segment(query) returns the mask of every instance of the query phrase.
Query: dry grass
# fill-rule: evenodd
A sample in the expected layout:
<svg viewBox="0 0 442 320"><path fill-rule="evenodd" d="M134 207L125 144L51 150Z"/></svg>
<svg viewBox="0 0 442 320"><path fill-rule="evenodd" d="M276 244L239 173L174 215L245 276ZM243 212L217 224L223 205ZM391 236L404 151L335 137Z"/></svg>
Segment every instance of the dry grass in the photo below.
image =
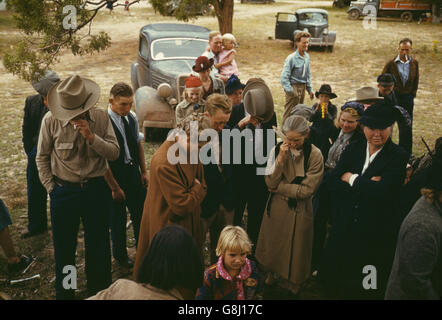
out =
<svg viewBox="0 0 442 320"><path fill-rule="evenodd" d="M337 42L333 53L310 50L313 88L317 90L322 83L330 83L339 97L335 101L339 106L352 96L357 88L366 85L375 85L376 77L381 71L386 61L395 55L398 40L406 36L414 39L414 54L419 61L421 74L420 87L415 103L414 148L416 154L424 153L424 147L418 138L423 135L430 144L441 134L440 124L442 119L440 90L441 84L441 25L402 23L393 19L379 19L376 30L364 30L361 21L349 21L344 10L327 8L330 14L330 30L337 31ZM16 245L21 252L38 256L37 264L26 275L41 274L42 280L38 287L0 288L16 299L53 299L53 261L52 242L48 235L29 240L20 240L18 235L26 229L27 219L20 216L26 215L26 159L21 140L21 128L25 97L34 93L31 85L5 72L4 67L0 64L0 96L2 97L0 131L0 196L11 209L14 224L11 229ZM234 33L240 43L237 60L242 81L252 77L263 77L272 90L279 121L282 116L284 97L279 78L285 57L293 51L289 41L274 40L275 12L280 11L293 11L302 6L323 5L332 1L279 2L271 5L235 5ZM63 78L75 72L99 82L102 90L99 106L106 107L107 94L113 84L118 81L130 82L130 64L136 59L138 42L138 31L145 24L162 21L174 22L174 19L157 16L150 7L134 7L130 16L116 9L111 17L107 11L100 13L94 24L94 30L105 30L109 32L113 42L111 49L94 56L74 57L66 52L54 68ZM0 17L0 54L9 48L16 34L9 24L10 18L1 12ZM193 22L211 29L217 29L216 18L204 17ZM159 143L145 143L146 160L148 164ZM6 262L0 253L0 278L5 278ZM80 297L85 297L84 273L80 271ZM113 279L129 275L126 271L114 268ZM80 237L78 264L85 264L82 258L82 242ZM134 251L133 242L129 241L130 251ZM433 40L440 41L434 50ZM304 298L315 298L307 294Z"/></svg>

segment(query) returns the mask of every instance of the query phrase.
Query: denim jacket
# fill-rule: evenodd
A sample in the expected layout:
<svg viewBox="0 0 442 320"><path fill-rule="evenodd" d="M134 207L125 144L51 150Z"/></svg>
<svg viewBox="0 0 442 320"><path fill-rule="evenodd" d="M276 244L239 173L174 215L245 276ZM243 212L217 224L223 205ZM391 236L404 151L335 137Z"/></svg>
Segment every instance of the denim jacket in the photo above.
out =
<svg viewBox="0 0 442 320"><path fill-rule="evenodd" d="M293 92L292 84L301 83L305 83L309 93L312 93L311 79L310 66L310 58L307 52L305 52L303 57L299 54L297 49L295 52L291 54L286 58L280 78L281 84L286 93L290 93Z"/></svg>

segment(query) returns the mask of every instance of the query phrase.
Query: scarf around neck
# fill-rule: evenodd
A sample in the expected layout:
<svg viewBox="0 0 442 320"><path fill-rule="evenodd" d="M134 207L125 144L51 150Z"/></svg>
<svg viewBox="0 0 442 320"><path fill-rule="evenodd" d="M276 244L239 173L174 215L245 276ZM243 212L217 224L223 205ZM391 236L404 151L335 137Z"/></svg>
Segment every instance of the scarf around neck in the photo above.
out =
<svg viewBox="0 0 442 320"><path fill-rule="evenodd" d="M237 300L245 300L244 292L244 288L243 284L245 279L249 278L252 272L252 268L251 265L250 260L246 258L246 261L238 274L235 278L236 279L237 295ZM223 256L221 255L218 260L216 265L216 269L219 275L225 280L229 281L233 281L232 277L224 267L223 262Z"/></svg>

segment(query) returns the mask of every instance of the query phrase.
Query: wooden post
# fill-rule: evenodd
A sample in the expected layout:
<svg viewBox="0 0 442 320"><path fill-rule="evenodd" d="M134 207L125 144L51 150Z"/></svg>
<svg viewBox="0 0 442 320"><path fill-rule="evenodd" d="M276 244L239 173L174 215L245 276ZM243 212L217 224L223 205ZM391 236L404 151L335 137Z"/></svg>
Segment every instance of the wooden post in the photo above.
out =
<svg viewBox="0 0 442 320"><path fill-rule="evenodd" d="M440 3L439 5L438 1L433 1L432 6L432 22L436 24L439 23L440 23Z"/></svg>

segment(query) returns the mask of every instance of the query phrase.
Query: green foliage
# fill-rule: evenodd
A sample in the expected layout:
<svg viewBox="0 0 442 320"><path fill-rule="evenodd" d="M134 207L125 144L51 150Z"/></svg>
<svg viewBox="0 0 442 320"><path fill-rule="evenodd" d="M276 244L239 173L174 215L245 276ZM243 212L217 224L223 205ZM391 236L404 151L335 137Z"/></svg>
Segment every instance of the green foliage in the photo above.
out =
<svg viewBox="0 0 442 320"><path fill-rule="evenodd" d="M175 16L177 20L186 21L197 18L200 14L209 14L209 5L214 1L208 0L150 0L151 3L155 11L158 12L162 15L169 16Z"/></svg>
<svg viewBox="0 0 442 320"><path fill-rule="evenodd" d="M25 35L14 45L12 50L4 55L3 62L8 71L28 81L37 78L57 60L61 50L68 49L75 55L91 54L104 50L110 46L110 38L104 31L97 34L92 34L89 25L99 9L105 8L105 2L98 5L81 8L83 0L26 0L7 0L8 8L14 11L14 23ZM76 26L69 15L73 11L64 11L64 8L69 5L75 7Z"/></svg>

